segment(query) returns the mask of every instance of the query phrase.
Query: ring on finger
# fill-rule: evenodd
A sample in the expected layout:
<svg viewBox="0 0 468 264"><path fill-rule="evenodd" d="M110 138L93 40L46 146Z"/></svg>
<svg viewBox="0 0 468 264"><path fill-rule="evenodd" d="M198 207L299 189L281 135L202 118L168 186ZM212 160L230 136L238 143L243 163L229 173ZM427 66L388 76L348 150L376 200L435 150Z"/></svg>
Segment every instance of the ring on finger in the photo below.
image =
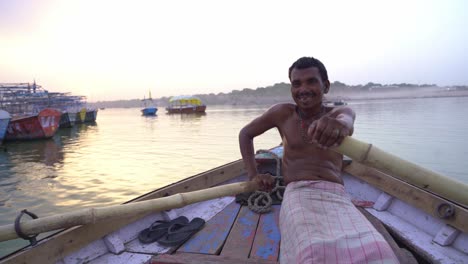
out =
<svg viewBox="0 0 468 264"><path fill-rule="evenodd" d="M334 131L333 129L333 135L334 135L338 137L340 134L340 130L339 129L335 129Z"/></svg>

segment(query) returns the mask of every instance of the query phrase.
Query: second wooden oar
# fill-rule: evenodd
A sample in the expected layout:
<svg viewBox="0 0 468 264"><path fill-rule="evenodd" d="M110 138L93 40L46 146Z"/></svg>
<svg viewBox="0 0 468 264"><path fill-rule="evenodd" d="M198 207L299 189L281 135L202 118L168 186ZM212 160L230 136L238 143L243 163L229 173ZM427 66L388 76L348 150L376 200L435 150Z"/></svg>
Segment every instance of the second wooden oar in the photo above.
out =
<svg viewBox="0 0 468 264"><path fill-rule="evenodd" d="M32 235L50 231L103 221L136 215L167 210L175 208L179 208L190 204L226 196L230 196L245 192L251 192L259 188L253 181L248 182L234 183L191 192L177 194L166 197L150 200L106 207L83 209L67 213L25 221L20 224L22 232L27 235ZM14 224L0 226L0 241L4 241L14 239L18 237L15 231Z"/></svg>
<svg viewBox="0 0 468 264"><path fill-rule="evenodd" d="M449 177L444 176L393 155L385 152L372 145L347 136L341 145L333 149L338 152L347 156L356 161L377 169L396 177L404 181L441 196L464 207L468 207L468 185Z"/></svg>

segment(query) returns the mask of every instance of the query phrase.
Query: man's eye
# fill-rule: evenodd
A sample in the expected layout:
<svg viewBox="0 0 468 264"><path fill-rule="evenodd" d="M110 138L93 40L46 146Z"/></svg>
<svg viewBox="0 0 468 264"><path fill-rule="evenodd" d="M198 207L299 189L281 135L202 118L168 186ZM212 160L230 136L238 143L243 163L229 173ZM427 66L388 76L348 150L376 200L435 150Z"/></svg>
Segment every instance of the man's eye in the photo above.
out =
<svg viewBox="0 0 468 264"><path fill-rule="evenodd" d="M300 83L296 82L293 82L292 85L295 89L296 88L300 87Z"/></svg>
<svg viewBox="0 0 468 264"><path fill-rule="evenodd" d="M317 83L317 79L313 78L314 79L309 79L308 82L310 84L316 84Z"/></svg>

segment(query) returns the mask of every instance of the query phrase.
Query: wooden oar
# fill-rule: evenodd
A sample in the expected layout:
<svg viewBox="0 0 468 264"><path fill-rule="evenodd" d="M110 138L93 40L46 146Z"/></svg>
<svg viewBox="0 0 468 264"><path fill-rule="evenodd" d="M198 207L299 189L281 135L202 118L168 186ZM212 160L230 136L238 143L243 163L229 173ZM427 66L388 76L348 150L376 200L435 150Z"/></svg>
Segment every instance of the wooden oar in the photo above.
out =
<svg viewBox="0 0 468 264"><path fill-rule="evenodd" d="M234 183L191 192L177 194L166 197L143 201L119 205L97 208L83 209L67 213L40 218L21 222L20 226L22 231L25 235L32 235L55 230L104 221L111 219L122 218L142 214L178 208L195 203L221 197L234 195L245 192L251 192L259 188L253 181L247 182ZM4 241L14 239L18 237L15 231L14 224L0 226L0 241Z"/></svg>
<svg viewBox="0 0 468 264"><path fill-rule="evenodd" d="M466 208L468 204L468 185L449 177L444 176L393 155L385 152L372 145L347 136L340 146L332 149L356 161L396 177L404 181L441 196Z"/></svg>

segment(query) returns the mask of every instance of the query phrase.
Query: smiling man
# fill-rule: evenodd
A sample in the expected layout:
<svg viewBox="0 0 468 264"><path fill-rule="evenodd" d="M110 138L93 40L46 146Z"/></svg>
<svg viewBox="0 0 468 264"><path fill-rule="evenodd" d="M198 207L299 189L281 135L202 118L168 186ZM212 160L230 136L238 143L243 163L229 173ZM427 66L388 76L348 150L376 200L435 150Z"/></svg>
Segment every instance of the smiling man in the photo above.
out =
<svg viewBox="0 0 468 264"><path fill-rule="evenodd" d="M281 247L280 252L280 263L399 263L385 240L356 208L345 192L341 175L342 162L343 156L331 150L331 147L339 145L345 137L353 134L355 114L350 107L325 107L323 103L324 95L330 90L330 83L325 66L317 59L310 57L301 57L289 69L289 78L291 82L291 94L295 103L276 104L241 129L239 136L240 150L250 179L256 181L263 190L271 190L274 181L271 175L257 173L253 139L272 128L278 128L284 149L282 161L282 173L286 187L280 214Z"/></svg>

